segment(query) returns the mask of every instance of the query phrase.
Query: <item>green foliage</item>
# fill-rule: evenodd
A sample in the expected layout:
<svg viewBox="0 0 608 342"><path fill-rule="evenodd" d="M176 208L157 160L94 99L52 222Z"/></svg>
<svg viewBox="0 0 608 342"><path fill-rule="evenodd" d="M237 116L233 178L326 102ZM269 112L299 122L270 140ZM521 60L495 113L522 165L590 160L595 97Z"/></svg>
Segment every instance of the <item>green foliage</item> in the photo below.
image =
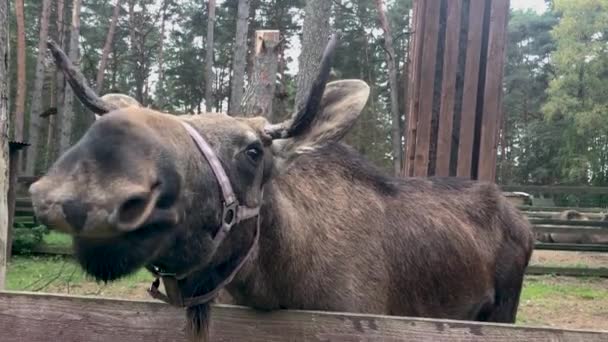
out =
<svg viewBox="0 0 608 342"><path fill-rule="evenodd" d="M43 225L32 226L19 222L15 222L13 229L13 233L12 250L13 254L27 254L31 253L33 249L41 243L42 243L44 237L49 231L47 227Z"/></svg>
<svg viewBox="0 0 608 342"><path fill-rule="evenodd" d="M608 3L602 0L584 0L578 1L556 0L549 5L550 10L542 14L529 11L513 11L509 24L504 104L505 116L499 159L499 183L597 185L608 185L608 81ZM555 204L562 206L608 206L608 197L601 195L564 195L554 197Z"/></svg>

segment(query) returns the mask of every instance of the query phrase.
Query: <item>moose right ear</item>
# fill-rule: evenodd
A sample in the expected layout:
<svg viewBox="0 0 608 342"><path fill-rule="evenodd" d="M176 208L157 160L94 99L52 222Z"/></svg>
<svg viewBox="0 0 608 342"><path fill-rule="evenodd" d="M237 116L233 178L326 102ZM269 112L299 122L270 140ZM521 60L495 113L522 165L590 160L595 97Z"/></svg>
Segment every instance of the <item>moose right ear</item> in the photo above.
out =
<svg viewBox="0 0 608 342"><path fill-rule="evenodd" d="M274 141L273 146L275 157L279 159L278 168L283 168L288 165L287 161L300 154L309 152L342 139L350 130L363 110L368 100L371 88L362 80L342 80L328 83L322 98L318 111L305 129L300 130L291 137Z"/></svg>

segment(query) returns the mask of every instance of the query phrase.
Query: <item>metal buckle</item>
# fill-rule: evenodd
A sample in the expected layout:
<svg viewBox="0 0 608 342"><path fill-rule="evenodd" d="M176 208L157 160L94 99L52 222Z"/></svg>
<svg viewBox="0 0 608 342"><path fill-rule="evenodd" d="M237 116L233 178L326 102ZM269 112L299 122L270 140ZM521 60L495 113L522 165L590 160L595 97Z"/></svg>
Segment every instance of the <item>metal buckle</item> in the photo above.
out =
<svg viewBox="0 0 608 342"><path fill-rule="evenodd" d="M155 265L150 265L150 267L153 273L158 277L177 277L177 275L178 274L174 273L165 272Z"/></svg>
<svg viewBox="0 0 608 342"><path fill-rule="evenodd" d="M236 223L237 219L237 209L239 204L237 200L234 201L234 202L230 204L225 204L225 202L223 206L222 217L222 226L223 226L229 229L230 228Z"/></svg>

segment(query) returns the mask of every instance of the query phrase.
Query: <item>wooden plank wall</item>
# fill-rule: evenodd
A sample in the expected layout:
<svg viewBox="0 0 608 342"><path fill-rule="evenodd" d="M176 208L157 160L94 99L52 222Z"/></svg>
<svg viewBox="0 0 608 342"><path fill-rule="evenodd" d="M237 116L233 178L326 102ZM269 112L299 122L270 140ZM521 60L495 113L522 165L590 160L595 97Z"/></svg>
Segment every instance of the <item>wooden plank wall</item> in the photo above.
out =
<svg viewBox="0 0 608 342"><path fill-rule="evenodd" d="M491 181L495 180L496 158L499 124L502 114L502 85L506 39L506 28L509 12L509 0L415 0L413 19L414 36L411 51L412 60L410 76L409 109L404 176L454 176Z"/></svg>
<svg viewBox="0 0 608 342"><path fill-rule="evenodd" d="M277 311L264 313L245 308L219 305L212 308L211 341L257 341L261 342L296 341L318 342L325 341L471 341L475 342L516 341L549 341L596 342L608 340L608 334L599 332L526 327L503 324L381 316L360 314L298 311ZM0 338L3 342L92 341L146 341L184 341L185 314L183 310L155 302L131 301L24 293L5 293L0 293Z"/></svg>

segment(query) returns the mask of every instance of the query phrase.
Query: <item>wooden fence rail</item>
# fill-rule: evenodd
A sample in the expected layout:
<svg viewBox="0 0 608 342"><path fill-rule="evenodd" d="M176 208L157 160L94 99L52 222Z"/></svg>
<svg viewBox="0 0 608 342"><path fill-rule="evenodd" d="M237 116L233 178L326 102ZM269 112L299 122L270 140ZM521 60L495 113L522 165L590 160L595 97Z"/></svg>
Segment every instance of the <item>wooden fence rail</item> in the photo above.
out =
<svg viewBox="0 0 608 342"><path fill-rule="evenodd" d="M364 314L296 311L259 312L248 308L220 305L213 307L211 330L211 341L251 341L255 342L294 341L320 342L331 341L435 341L468 341L477 342L518 341L607 342L608 336L606 332L527 327L502 324L371 315ZM185 314L183 310L171 307L161 303L145 301L132 301L25 293L0 292L0 339L4 342L93 341L143 341L184 341Z"/></svg>

